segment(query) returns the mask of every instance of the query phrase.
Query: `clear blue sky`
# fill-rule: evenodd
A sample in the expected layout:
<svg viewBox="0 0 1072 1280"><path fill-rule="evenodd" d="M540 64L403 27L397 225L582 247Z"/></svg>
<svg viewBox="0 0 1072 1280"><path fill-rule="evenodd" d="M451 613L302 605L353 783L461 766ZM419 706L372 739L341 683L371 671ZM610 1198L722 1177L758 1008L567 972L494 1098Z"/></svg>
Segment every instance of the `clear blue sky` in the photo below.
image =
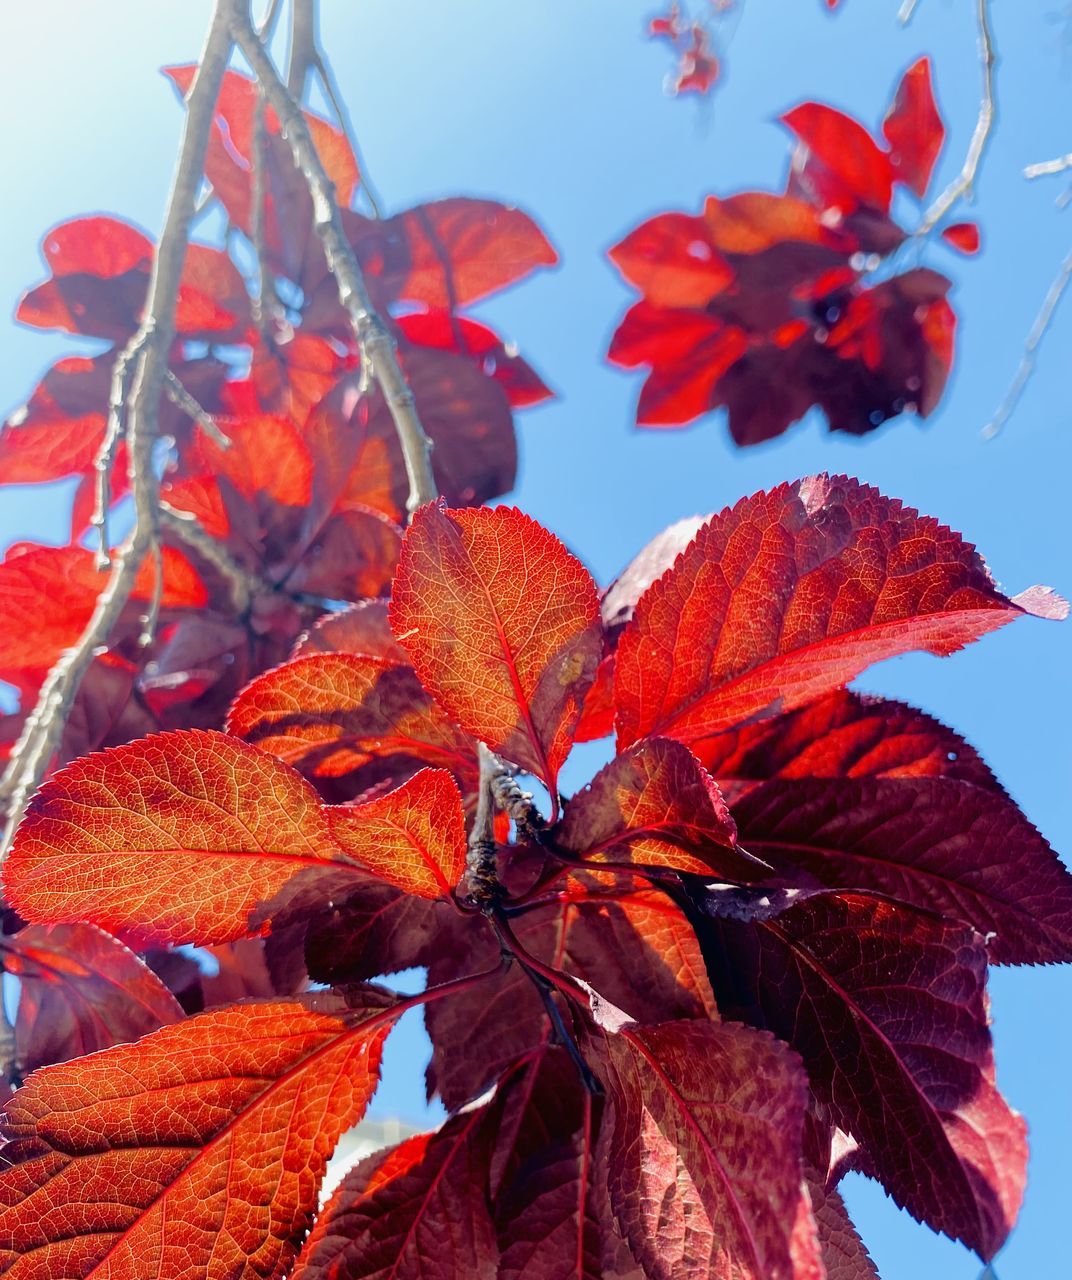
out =
<svg viewBox="0 0 1072 1280"><path fill-rule="evenodd" d="M941 411L924 427L901 419L862 442L832 438L811 418L768 446L736 454L718 416L684 432L640 433L630 425L638 381L601 363L609 332L629 296L605 262L603 251L641 218L662 209L697 210L705 193L776 186L783 178L787 142L773 119L801 99L822 98L876 125L899 71L923 51L934 58L940 104L951 131L938 176L943 183L959 169L980 98L972 3L922 0L908 29L896 26L897 0L845 0L835 18L816 0L747 0L727 56L725 80L711 104L668 100L661 92L667 52L638 38L648 6L631 0L454 0L322 0L325 34L375 183L390 208L459 191L509 198L536 213L561 251L563 265L478 309L514 339L561 394L555 404L521 416L522 475L516 501L567 539L604 583L652 534L681 516L715 510L756 489L820 469L848 471L940 518L976 541L1010 592L1039 580L1072 592L1068 503L1072 418L1068 377L1072 301L1052 329L1021 409L1000 440L984 445L978 434L1005 390L1038 305L1072 238L1072 214L1054 208L1062 180L1026 184L1022 165L1069 151L1070 45L1061 0L1004 0L993 5L1001 116L973 210L984 227L985 252L971 261L935 246L926 260L953 275L961 325L955 374ZM114 211L154 231L160 221L181 119L173 94L155 68L195 58L211 7L209 0L111 0L107 5L35 0L5 13L6 68L0 87L6 174L0 296L6 306L42 274L37 245L47 226L80 212ZM1069 628L1026 620L950 659L904 657L868 674L861 687L911 700L965 732L1058 850L1072 850ZM996 1267L1003 1280L1047 1280L1068 1274L1067 1215L1072 1176L1072 1112L1067 1081L1072 1051L1072 970L1002 970L991 981L1000 1084L1031 1124L1033 1162L1021 1224ZM973 1280L980 1267L966 1252L911 1222L873 1185L852 1179L847 1197L886 1280ZM19 404L49 361L72 348L71 340L6 326L0 346L0 408ZM63 493L0 489L0 546L16 538L61 539L64 525ZM391 1051L391 1067L404 1074L380 1106L419 1116L419 1039L414 1034Z"/></svg>

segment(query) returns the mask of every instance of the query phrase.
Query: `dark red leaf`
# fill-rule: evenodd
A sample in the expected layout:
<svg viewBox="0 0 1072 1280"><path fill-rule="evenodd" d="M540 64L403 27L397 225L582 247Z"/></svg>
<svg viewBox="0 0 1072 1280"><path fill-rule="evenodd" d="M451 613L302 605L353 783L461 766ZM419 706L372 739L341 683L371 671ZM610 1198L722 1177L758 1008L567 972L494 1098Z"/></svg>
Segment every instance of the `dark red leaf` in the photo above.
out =
<svg viewBox="0 0 1072 1280"><path fill-rule="evenodd" d="M19 978L19 999L15 1028L18 1066L23 1073L137 1038L165 1024L176 1022L184 1015L176 999L144 963L117 940L88 924L45 926L31 925L12 935L0 937L0 955L5 970Z"/></svg>
<svg viewBox="0 0 1072 1280"><path fill-rule="evenodd" d="M478 1108L452 1118L437 1132L417 1135L369 1157L351 1170L323 1209L294 1272L294 1280L362 1280L372 1277L394 1280L457 1280L461 1277L490 1278L497 1274L498 1249L487 1194L490 1128L486 1109Z"/></svg>
<svg viewBox="0 0 1072 1280"><path fill-rule="evenodd" d="M718 735L703 744L702 761L723 787L729 786L735 799L745 787L770 779L908 777L950 778L1002 793L1000 785L976 751L953 731L926 714L904 704L844 690L835 691L798 710Z"/></svg>
<svg viewBox="0 0 1072 1280"><path fill-rule="evenodd" d="M708 521L669 571L646 591L618 645L616 696L620 746L654 734L694 744L740 722L793 709L848 682L873 661L917 648L944 655L1025 613L1058 618L1067 611L1051 594L1035 588L1011 600L998 592L985 565L972 546L937 523L853 480L819 476L753 496Z"/></svg>
<svg viewBox="0 0 1072 1280"><path fill-rule="evenodd" d="M878 1273L848 1214L841 1196L834 1187L825 1186L818 1177L809 1177L807 1183L810 1201L818 1232L826 1280L880 1280Z"/></svg>
<svg viewBox="0 0 1072 1280"><path fill-rule="evenodd" d="M710 918L700 925L701 941L721 1010L783 1036L803 1057L815 1093L836 1124L862 1144L856 1162L882 1181L898 1203L935 1228L967 1244L987 1260L998 1250L1015 1220L1023 1190L1027 1154L1024 1123L996 1092L984 994L987 957L981 938L968 929L862 894L819 894L768 918L749 921Z"/></svg>
<svg viewBox="0 0 1072 1280"><path fill-rule="evenodd" d="M923 199L944 140L945 130L935 102L931 79L930 59L925 55L912 64L905 73L898 87L894 101L883 123L883 133L890 147L890 160L896 179L905 184Z"/></svg>
<svg viewBox="0 0 1072 1280"><path fill-rule="evenodd" d="M397 322L408 343L449 351L467 358L486 376L493 379L501 385L511 406L515 408L529 407L551 398L553 394L533 369L511 345L507 345L490 327L443 309L433 310L400 316Z"/></svg>
<svg viewBox="0 0 1072 1280"><path fill-rule="evenodd" d="M987 938L990 958L995 963L1042 963L1072 960L1072 877L1036 830L1005 794L946 777L778 778L749 790L733 807L743 846L791 878L810 877L834 888L871 889L970 925Z"/></svg>
<svg viewBox="0 0 1072 1280"><path fill-rule="evenodd" d="M387 601L374 599L355 603L340 611L323 615L306 634L301 637L293 652L295 658L316 653L347 653L379 659L388 664L405 666L409 664L406 653L394 638L389 622Z"/></svg>
<svg viewBox="0 0 1072 1280"><path fill-rule="evenodd" d="M648 738L620 754L568 803L555 837L563 847L590 862L610 861L669 867L680 871L719 875L726 879L754 878L762 869L737 848L736 828L717 786L688 749L670 739Z"/></svg>
<svg viewBox="0 0 1072 1280"><path fill-rule="evenodd" d="M649 1026L628 1023L587 1040L592 1061L609 1095L601 1142L606 1144L609 1194L618 1226L646 1273L655 1280L785 1280L806 1274L807 1258L793 1258L794 1222L801 1211L800 1136L807 1096L806 1081L794 1055L774 1040L741 1027L688 1021ZM813 1263L819 1249L812 1243Z"/></svg>
<svg viewBox="0 0 1072 1280"><path fill-rule="evenodd" d="M313 1216L325 1164L340 1135L360 1119L377 1084L382 1044L391 1024L392 1011L349 1010L334 996L236 1006L204 1014L146 1037L36 1074L9 1102L4 1127L6 1167L0 1177L0 1267L11 1280L57 1280L74 1275L166 1275L172 1280L202 1280L256 1273L268 1280L285 1277Z"/></svg>

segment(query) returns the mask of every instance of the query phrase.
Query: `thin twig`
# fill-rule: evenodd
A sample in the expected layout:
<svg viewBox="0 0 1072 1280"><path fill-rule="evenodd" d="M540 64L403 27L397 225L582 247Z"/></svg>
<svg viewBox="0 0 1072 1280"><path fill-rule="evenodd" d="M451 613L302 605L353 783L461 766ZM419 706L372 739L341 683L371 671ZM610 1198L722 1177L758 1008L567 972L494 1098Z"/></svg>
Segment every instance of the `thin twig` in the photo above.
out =
<svg viewBox="0 0 1072 1280"><path fill-rule="evenodd" d="M164 389L168 399L201 428L207 436L222 449L229 449L232 445L232 441L219 427L208 413L188 390L171 368L166 371Z"/></svg>
<svg viewBox="0 0 1072 1280"><path fill-rule="evenodd" d="M904 0L898 12L897 19L902 26L907 25L912 19L918 0Z"/></svg>
<svg viewBox="0 0 1072 1280"><path fill-rule="evenodd" d="M27 800L44 776L57 747L81 684L99 650L106 644L129 599L142 562L158 540L157 479L152 465L160 398L164 388L168 358L174 335L179 285L200 185L215 103L232 48L231 30L240 0L217 0L199 68L188 96L180 149L149 286L139 354L129 399L126 430L129 472L135 511L135 527L112 568L110 577L76 646L64 652L47 675L37 701L12 752L4 779L9 800L6 823L0 846L0 860L7 854Z"/></svg>
<svg viewBox="0 0 1072 1280"><path fill-rule="evenodd" d="M228 585L235 614L242 615L247 610L254 595L272 590L270 586L235 562L227 551L225 545L208 533L191 513L184 512L172 507L165 501L161 501L159 516L161 525L172 533L215 569Z"/></svg>
<svg viewBox="0 0 1072 1280"><path fill-rule="evenodd" d="M469 838L463 892L463 896L479 910L489 913L498 905L502 895L496 864L496 845L494 835L494 817L496 805L493 789L493 778L501 766L496 756L481 741L478 745L479 773L477 808Z"/></svg>
<svg viewBox="0 0 1072 1280"><path fill-rule="evenodd" d="M153 584L147 609L140 619L141 627L138 639L139 648L146 649L153 643L156 635L163 593L164 565L158 527L152 540L149 550L154 569ZM159 494L157 490L155 497L159 503Z"/></svg>
<svg viewBox="0 0 1072 1280"><path fill-rule="evenodd" d="M315 59L317 18L317 0L292 0L290 38L286 86L291 96L300 104L304 97L307 80Z"/></svg>
<svg viewBox="0 0 1072 1280"><path fill-rule="evenodd" d="M319 45L315 53L313 68L319 76L326 97L350 147L358 167L361 189L366 197L374 218L379 219L383 218L382 207L371 181L364 159L360 152L355 132L329 60Z"/></svg>
<svg viewBox="0 0 1072 1280"><path fill-rule="evenodd" d="M270 0L269 7L262 22L257 29L259 37L264 41L269 41L272 37L277 20L282 8L282 0Z"/></svg>
<svg viewBox="0 0 1072 1280"><path fill-rule="evenodd" d="M274 350L273 319L280 310L274 277L269 260L266 236L266 191L268 139L265 116L266 108L263 90L259 90L254 117L252 171L252 200L251 235L259 270L259 291L254 306L254 319L262 341L269 350Z"/></svg>
<svg viewBox="0 0 1072 1280"><path fill-rule="evenodd" d="M234 36L278 117L296 162L303 173L312 197L315 228L322 242L329 267L336 279L340 300L349 317L358 344L381 389L395 425L406 466L410 489L408 507L411 512L438 496L430 459L431 444L420 423L413 396L399 363L395 341L374 308L354 252L346 238L334 187L321 161L300 108L286 88L266 50L249 23L248 14L235 19Z"/></svg>
<svg viewBox="0 0 1072 1280"><path fill-rule="evenodd" d="M1072 251L1063 260L1059 271L1052 282L1027 338L1022 357L1013 380L1004 398L990 421L982 430L983 439L992 439L999 434L1013 413L1033 373L1036 364L1038 348L1052 323L1058 306L1072 279Z"/></svg>
<svg viewBox="0 0 1072 1280"><path fill-rule="evenodd" d="M997 61L990 28L988 0L977 0L977 13L980 55L983 77L982 99L976 124L960 174L952 181L929 208L915 232L915 236L924 236L940 223L956 202L971 195L982 159L991 134L996 116L996 104L994 71Z"/></svg>
<svg viewBox="0 0 1072 1280"><path fill-rule="evenodd" d="M131 367L147 338L147 329L141 328L121 350L113 366L110 388L108 417L104 437L94 462L95 476L95 503L89 526L96 530L98 541L97 566L101 571L111 566L111 551L108 530L108 515L111 503L111 476L123 436L125 404L132 372Z"/></svg>
<svg viewBox="0 0 1072 1280"><path fill-rule="evenodd" d="M1072 152L1048 161L1034 163L1025 167L1022 174L1026 179L1031 180L1060 173L1072 168Z"/></svg>

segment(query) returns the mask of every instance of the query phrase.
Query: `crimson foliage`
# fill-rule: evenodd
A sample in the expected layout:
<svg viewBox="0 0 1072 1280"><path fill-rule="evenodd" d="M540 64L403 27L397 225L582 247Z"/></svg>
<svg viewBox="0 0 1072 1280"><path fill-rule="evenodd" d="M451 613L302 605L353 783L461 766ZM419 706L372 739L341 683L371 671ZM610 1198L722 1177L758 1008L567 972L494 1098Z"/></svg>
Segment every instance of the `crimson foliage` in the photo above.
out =
<svg viewBox="0 0 1072 1280"><path fill-rule="evenodd" d="M907 70L882 123L883 141L876 141L863 125L829 105L807 101L781 116L795 143L784 190L707 197L702 214L664 213L645 221L610 250L610 258L627 282L642 295L621 320L610 344L609 360L625 368L648 367L638 401L637 424L652 427L677 427L725 406L734 443L748 446L779 435L815 405L822 409L832 430L862 435L906 411L927 418L941 398L953 362L956 316L947 298L950 280L927 266L900 270L900 254L912 238L893 217L894 194L900 187L920 199L927 193L945 131L933 96L929 59L921 58ZM961 222L942 230L948 244L966 254L979 249L978 228Z"/></svg>
<svg viewBox="0 0 1072 1280"><path fill-rule="evenodd" d="M259 316L235 260L219 248L190 247L171 367L212 419L212 432L165 403L167 503L198 523L192 542L172 520L158 585L149 567L120 628L89 672L49 778L31 801L5 868L0 960L21 983L0 1177L0 1272L17 1280L73 1277L541 1277L580 1280L866 1280L876 1274L836 1189L848 1168L875 1178L916 1217L991 1259L1017 1218L1027 1158L1024 1124L997 1092L986 1008L986 966L1072 960L1072 878L970 745L921 711L846 688L872 662L917 649L942 656L1022 616L1064 617L1065 604L1043 587L1006 597L971 544L937 522L847 477L812 476L664 531L603 592L555 535L513 508L482 505L511 486L516 462L511 412L549 394L533 369L459 309L555 259L546 238L519 210L459 196L374 221L345 209L343 219L434 439L440 499L405 520L405 473L386 405L366 387L312 226L308 197L269 112L263 249L285 305ZM812 104L787 118L807 147L787 193L710 200L703 220L666 214L622 242L615 259L647 295L627 320L643 352L656 331L677 362L654 370L646 403L698 407L735 385L735 430L766 435L781 411L763 407L738 365L823 351L825 382L860 411L863 370L892 385L890 332L926 271L865 287L852 254L889 251L900 232L887 215L894 180L924 190L941 140L924 62L906 76L879 149L851 120ZM103 581L82 545L116 349L136 329L153 247L118 219L91 217L57 227L44 244L51 275L21 302L23 320L106 339L111 352L59 361L0 436L6 481L80 476L70 547L15 547L0 568L0 672L25 698L6 733L12 740L52 661L79 636ZM402 1013L422 1007L433 1047L427 1077L449 1120L357 1164L318 1211L326 1160L376 1090L383 1042ZM253 237L253 85L227 75L205 171L237 234ZM817 344L813 311L786 316L769 286L746 322L741 309L772 267L803 272L814 305L835 276L854 324ZM345 205L360 177L343 135L313 117L309 126ZM575 742L608 738L606 766L569 798L558 781ZM941 291L910 309L930 361L952 322ZM429 988L406 998L371 981L414 965L428 968ZM160 588L160 627L150 646L138 644L142 612ZM514 781L520 772L541 787L536 803Z"/></svg>

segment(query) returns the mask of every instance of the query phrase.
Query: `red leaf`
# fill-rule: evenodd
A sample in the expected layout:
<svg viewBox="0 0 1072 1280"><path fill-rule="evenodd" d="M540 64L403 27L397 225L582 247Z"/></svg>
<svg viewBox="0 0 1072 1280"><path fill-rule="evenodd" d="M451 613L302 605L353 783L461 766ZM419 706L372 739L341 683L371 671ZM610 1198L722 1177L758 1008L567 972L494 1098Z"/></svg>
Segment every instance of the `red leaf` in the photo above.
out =
<svg viewBox="0 0 1072 1280"><path fill-rule="evenodd" d="M394 521L380 512L355 504L338 511L326 521L307 545L298 544L289 549L287 561L296 565L286 575L285 583L288 591L331 600L352 600L383 595L389 590L401 548L402 530Z"/></svg>
<svg viewBox="0 0 1072 1280"><path fill-rule="evenodd" d="M421 686L411 667L359 654L339 653L302 656L257 678L242 691L228 715L227 730L313 775L337 776L376 760L396 755L476 776L475 744L455 728Z"/></svg>
<svg viewBox="0 0 1072 1280"><path fill-rule="evenodd" d="M806 201L787 196L765 192L744 192L722 199L708 195L704 207L703 221L714 244L721 253L732 255L755 255L788 242L823 245L839 245L844 239L824 224L819 210Z"/></svg>
<svg viewBox="0 0 1072 1280"><path fill-rule="evenodd" d="M528 363L487 326L444 309L401 315L396 322L409 343L449 351L467 358L486 376L493 379L501 385L511 406L515 408L529 407L551 398L553 394Z"/></svg>
<svg viewBox="0 0 1072 1280"><path fill-rule="evenodd" d="M707 94L718 80L721 69L719 58L709 50L706 30L698 24L693 27L692 43L681 55L676 77L671 83L671 91L675 94L693 92L702 95Z"/></svg>
<svg viewBox="0 0 1072 1280"><path fill-rule="evenodd" d="M417 1135L365 1159L349 1172L321 1213L293 1274L294 1280L353 1280L374 1276L392 1280L458 1280L462 1277L482 1278L496 1276L498 1250L486 1193L489 1155L488 1110L478 1108L452 1118L437 1132Z"/></svg>
<svg viewBox="0 0 1072 1280"><path fill-rule="evenodd" d="M0 634L0 677L21 685L23 674L45 672L64 649L75 646L92 614L98 594L108 582L108 575L97 570L93 553L79 546L51 547L17 543L9 548L0 569L0 606L6 623ZM207 591L197 572L182 553L166 546L163 551L164 583L161 604L163 608L200 608L207 602ZM139 603L151 597L156 572L152 561L145 561L135 581L131 599Z"/></svg>
<svg viewBox="0 0 1072 1280"><path fill-rule="evenodd" d="M951 778L911 777L801 778L769 781L747 792L733 807L743 846L792 877L808 876L834 888L873 890L965 923L989 937L988 952L994 963L1040 963L1072 960L1072 877L1036 830L1000 789L988 791Z"/></svg>
<svg viewBox="0 0 1072 1280"><path fill-rule="evenodd" d="M794 712L725 732L703 743L702 761L723 787L730 785L733 799L748 785L777 777L785 779L808 778L926 777L955 779L1004 794L1002 789L977 752L953 731L926 714L904 704L840 689Z"/></svg>
<svg viewBox="0 0 1072 1280"><path fill-rule="evenodd" d="M85 758L54 775L32 799L4 871L7 898L27 920L51 923L86 920L110 931L132 931L160 942L222 942L259 933L302 890L326 901L333 891L365 878L335 844L315 793L306 781L275 759L220 733L192 730L158 735Z"/></svg>
<svg viewBox="0 0 1072 1280"><path fill-rule="evenodd" d="M348 1010L337 998L316 997L227 1008L156 1032L140 1041L39 1072L11 1099L4 1128L8 1166L0 1176L0 1268L14 1280L57 1280L74 1275L166 1275L171 1280L204 1280L255 1272L268 1280L285 1277L312 1218L327 1159L340 1135L361 1117L377 1084L382 1046L393 1011Z"/></svg>
<svg viewBox="0 0 1072 1280"><path fill-rule="evenodd" d="M944 655L1025 613L1063 617L1064 603L1037 588L1011 600L1000 593L975 549L937 523L853 480L818 476L756 495L710 519L669 571L646 591L618 645L616 693L620 747L654 733L692 744L738 723L792 709L848 682L872 662L917 648Z"/></svg>
<svg viewBox="0 0 1072 1280"><path fill-rule="evenodd" d="M801 141L832 181L823 183L823 203L837 206L847 215L860 205L885 213L889 209L892 195L893 170L889 157L879 148L865 128L852 118L824 104L809 101L794 108L781 117L782 121Z"/></svg>
<svg viewBox="0 0 1072 1280"><path fill-rule="evenodd" d="M568 850L594 864L606 860L667 867L703 875L713 873L728 879L752 879L761 868L737 848L736 828L714 779L709 776L688 749L669 739L653 738L645 740L613 759L567 806L555 839Z"/></svg>
<svg viewBox="0 0 1072 1280"><path fill-rule="evenodd" d="M377 658L394 665L408 665L407 655L394 638L389 622L387 599L372 599L353 603L337 611L323 614L306 633L300 637L292 652L293 658L319 653L349 653Z"/></svg>
<svg viewBox="0 0 1072 1280"><path fill-rule="evenodd" d="M369 876L363 888L311 917L305 936L305 957L311 979L328 983L362 981L388 973L430 963L441 947L443 929L456 913L443 898L431 899L412 896Z"/></svg>
<svg viewBox="0 0 1072 1280"><path fill-rule="evenodd" d="M978 224L973 222L963 222L950 225L942 230L941 235L952 247L967 255L973 255L978 252L981 246L980 230Z"/></svg>
<svg viewBox="0 0 1072 1280"><path fill-rule="evenodd" d="M969 930L864 894L819 894L769 918L752 921L708 920L700 930L706 959L722 1012L770 1029L787 1039L804 1059L815 1095L837 1125L862 1144L857 1163L882 1181L896 1201L921 1220L967 1244L987 1260L999 1249L1015 1219L1023 1190L1027 1154L1024 1124L996 1092L984 994L987 955L981 939Z"/></svg>
<svg viewBox="0 0 1072 1280"><path fill-rule="evenodd" d="M449 773L441 769L421 769L398 788L381 797L360 805L328 807L325 812L333 838L346 854L387 882L410 894L431 899L449 895L463 876L466 857L466 833L460 793Z"/></svg>
<svg viewBox="0 0 1072 1280"><path fill-rule="evenodd" d="M351 240L373 289L386 300L405 300L436 308L455 309L469 304L520 280L538 267L556 265L557 253L535 221L522 210L493 201L461 196L421 204L393 217L377 221L350 215Z"/></svg>
<svg viewBox="0 0 1072 1280"><path fill-rule="evenodd" d="M558 771L569 750L585 694L593 680L601 651L596 590L589 574L552 534L513 508L448 510L430 504L417 512L406 535L392 595L391 620L397 637L409 653L421 682L465 730L542 780L554 796Z"/></svg>
<svg viewBox="0 0 1072 1280"><path fill-rule="evenodd" d="M702 307L733 281L734 272L716 248L704 217L667 212L642 223L608 251L608 255L625 279L640 291L651 306L661 308Z"/></svg>
<svg viewBox="0 0 1072 1280"><path fill-rule="evenodd" d="M30 925L16 934L0 938L3 967L21 981L15 1029L17 1060L23 1074L48 1064L60 1062L136 1038L184 1016L176 1000L150 969L120 942L88 924L45 926Z"/></svg>
<svg viewBox="0 0 1072 1280"><path fill-rule="evenodd" d="M818 1177L809 1177L807 1183L810 1201L818 1232L826 1280L880 1280L878 1273L850 1218L839 1193L834 1187L826 1187Z"/></svg>
<svg viewBox="0 0 1072 1280"><path fill-rule="evenodd" d="M614 674L614 653L609 653L602 658L597 669L595 679L586 696L574 736L575 742L586 742L609 736L614 732L614 716L615 712L613 698Z"/></svg>
<svg viewBox="0 0 1072 1280"><path fill-rule="evenodd" d="M890 147L890 160L896 180L905 184L921 198L925 195L936 162L944 141L945 131L935 102L931 79L930 58L923 56L910 66L901 80L893 103L883 123L883 133Z"/></svg>
<svg viewBox="0 0 1072 1280"><path fill-rule="evenodd" d="M220 429L231 442L230 447L223 448L199 429L189 463L203 467L214 476L225 478L248 502L268 500L281 505L303 507L310 502L313 465L308 448L294 424L285 418L267 415L245 415L238 417L221 416L217 420Z"/></svg>
<svg viewBox="0 0 1072 1280"><path fill-rule="evenodd" d="M121 341L136 329L143 304L153 257L153 244L144 234L126 222L107 216L90 216L61 223L46 234L41 249L52 274L48 280L23 295L15 315L24 324Z"/></svg>
<svg viewBox="0 0 1072 1280"><path fill-rule="evenodd" d="M252 186L255 110L258 90L252 79L234 71L226 71L217 100L215 118L205 162L205 173L233 223L249 236L252 229ZM298 279L307 242L312 238L312 207L304 178L294 165L274 111L269 107L264 115L267 135L266 165L265 235L275 266L292 279ZM311 112L302 112L341 206L349 206L358 183L358 166L344 132ZM193 64L162 69L183 96L190 90L197 67Z"/></svg>
<svg viewBox="0 0 1072 1280"><path fill-rule="evenodd" d="M526 1280L537 1275L543 1280L605 1280L601 1248L598 1192L594 1184L597 1105L587 1092L582 1099L578 1131L569 1133L569 1121L562 1114L565 1109L560 1080L548 1081L552 1088L524 1079L513 1091L527 1095L528 1105L519 1118L521 1129L512 1154L515 1165L524 1156L514 1178L499 1195L496 1216L502 1255L498 1275L501 1280ZM536 1071L551 1054L544 1052L529 1070ZM543 1142L540 1129L552 1128Z"/></svg>
<svg viewBox="0 0 1072 1280"><path fill-rule="evenodd" d="M601 1037L589 1037L592 1061L609 1095L602 1139L607 1145L609 1192L618 1226L646 1273L656 1280L784 1280L801 1274L790 1255L793 1224L800 1207L800 1136L807 1096L806 1081L792 1054L774 1040L739 1027L695 1022L674 1022L652 1027L629 1023Z"/></svg>

